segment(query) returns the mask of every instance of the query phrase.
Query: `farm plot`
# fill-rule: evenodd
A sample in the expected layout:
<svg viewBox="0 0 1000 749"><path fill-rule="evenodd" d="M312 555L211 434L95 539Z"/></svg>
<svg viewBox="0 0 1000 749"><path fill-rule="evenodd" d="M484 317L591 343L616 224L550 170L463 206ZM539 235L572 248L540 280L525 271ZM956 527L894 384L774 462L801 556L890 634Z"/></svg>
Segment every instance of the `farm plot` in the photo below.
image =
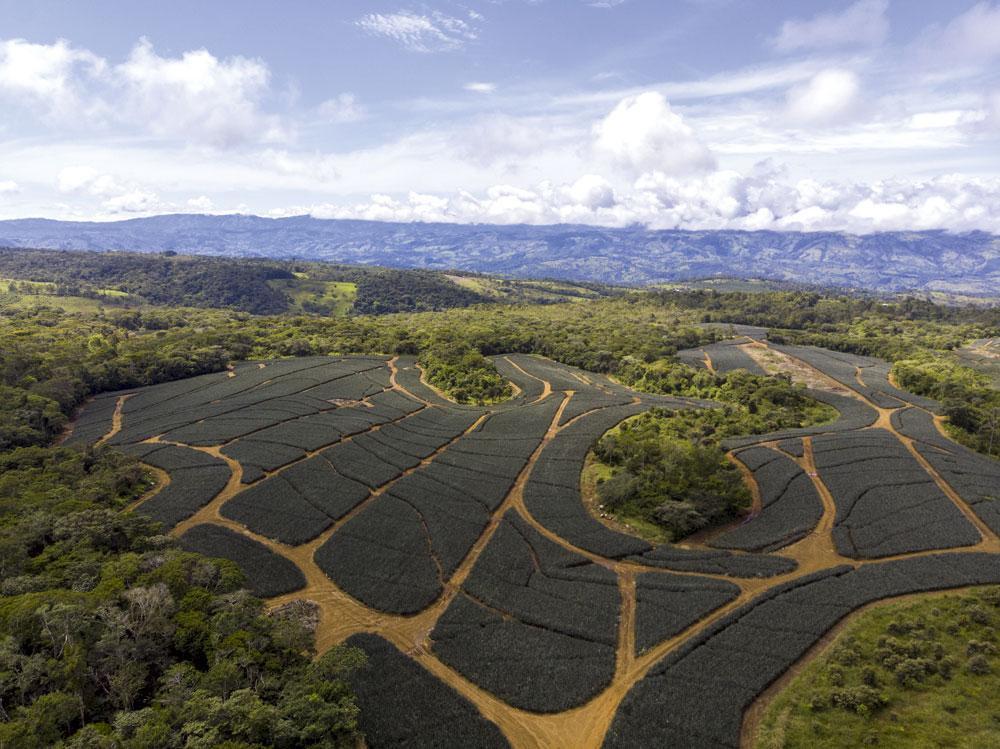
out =
<svg viewBox="0 0 1000 749"><path fill-rule="evenodd" d="M527 374L512 363L509 356L495 356L490 358L500 375L514 384L521 391L515 400L522 400L532 401L541 397L544 391L544 384L542 380Z"/></svg>
<svg viewBox="0 0 1000 749"><path fill-rule="evenodd" d="M762 509L759 514L741 525L713 539L710 544L715 547L748 551L769 551L786 546L801 538L815 527L823 515L823 504L812 481L795 461L774 450L762 447L754 447L739 452L736 457L751 471L760 489Z"/></svg>
<svg viewBox="0 0 1000 749"><path fill-rule="evenodd" d="M893 413L893 425L903 434L915 440L915 449L969 505L978 518L995 533L1000 534L1000 462L987 458L945 438L935 427L932 416L926 412L914 407Z"/></svg>
<svg viewBox="0 0 1000 749"><path fill-rule="evenodd" d="M559 433L541 452L524 488L524 504L531 515L548 529L578 547L609 558L617 558L641 553L651 548L650 544L635 537L616 532L594 519L580 501L579 479L587 453L600 437L604 433L621 421L645 409L640 405L628 405L608 408L582 417Z"/></svg>
<svg viewBox="0 0 1000 749"><path fill-rule="evenodd" d="M739 554L724 550L682 548L678 546L662 545L638 555L630 555L627 560L639 564L682 572L709 574L737 578L766 578L778 576L794 571L798 565L794 559L768 554Z"/></svg>
<svg viewBox="0 0 1000 749"><path fill-rule="evenodd" d="M248 587L256 596L269 597L285 594L305 587L306 581L302 571L291 561L271 551L262 544L224 527L212 524L198 524L187 530L179 539L183 548L211 557L224 558L234 562L244 574Z"/></svg>
<svg viewBox="0 0 1000 749"><path fill-rule="evenodd" d="M748 341L744 338L717 342L695 349L689 349L678 351L676 355L678 359L691 366L707 368L710 362L713 371L723 373L739 369L745 370L749 373L762 376L767 374L756 361L739 347Z"/></svg>
<svg viewBox="0 0 1000 749"><path fill-rule="evenodd" d="M220 373L139 389L125 402L122 410L124 427L109 443L128 444L189 427L196 430L190 437L199 444L216 444L293 417L333 405L308 393L312 389L331 385L337 382L349 390L351 381L363 377L366 371L386 366L383 360L364 358L334 359L318 357L298 360L279 360L257 368L241 367L234 378ZM185 432L180 432L175 441L185 441Z"/></svg>
<svg viewBox="0 0 1000 749"><path fill-rule="evenodd" d="M508 513L475 565L460 594L452 601L432 632L433 652L470 680L514 706L538 712L556 712L576 706L606 687L614 673L619 601L616 575L549 541L513 513Z"/></svg>
<svg viewBox="0 0 1000 749"><path fill-rule="evenodd" d="M818 391L813 396L836 406L841 415L835 424L735 439L728 444L757 480L761 502L760 514L706 543L654 546L601 523L584 507L579 486L583 465L597 438L626 418L659 404L673 409L712 406L706 402L633 392L607 378L532 356L497 357L497 369L522 389L514 399L488 407L458 407L423 384L411 358L329 357L238 364L229 372L97 398L83 410L73 443L107 441L168 473L170 481L134 509L175 528L182 547L230 560L243 570L253 591L278 606L297 596L314 601L322 612L316 638L321 648L346 639L369 653L369 665L354 676L367 746L498 746L530 744L582 746L736 746L743 709L839 619L873 599L942 587L999 581L1000 543L968 521L956 491L989 528L1000 524L995 496L1000 474L993 462L957 446L938 432L930 414L891 389L880 363L832 354L813 357L882 403L896 401L889 425L860 398ZM824 563L839 564L832 548L861 562L812 572ZM962 553L938 553L957 545Z"/></svg>
<svg viewBox="0 0 1000 749"><path fill-rule="evenodd" d="M401 652L385 639L373 634L358 634L349 638L345 644L363 649L367 656L367 664L351 677L351 683L360 711L360 726L365 736L365 744L372 749L387 747L424 746L446 749L465 749L469 747L498 748L510 746L497 726L482 717L474 705Z"/></svg>
<svg viewBox="0 0 1000 749"><path fill-rule="evenodd" d="M530 376L542 381L550 383L551 389L556 391L579 390L595 387L594 383L603 380L601 376L536 356L521 354L512 354L504 357Z"/></svg>
<svg viewBox="0 0 1000 749"><path fill-rule="evenodd" d="M676 636L719 607L735 599L740 591L739 587L731 582L704 577L649 573L642 573L636 579L636 647L639 654L664 640Z"/></svg>
<svg viewBox="0 0 1000 749"><path fill-rule="evenodd" d="M227 484L232 473L224 461L200 451L181 446L144 443L126 446L121 449L134 455L147 464L165 471L170 475L170 482L158 492L137 507L136 511L161 523L164 531L168 531L209 503Z"/></svg>
<svg viewBox="0 0 1000 749"><path fill-rule="evenodd" d="M770 344L772 348L801 360L845 386L857 392L880 408L894 409L911 404L934 410L938 405L936 401L897 389L889 383L888 377L891 366L886 362L875 358L833 351L811 346L778 345Z"/></svg>
<svg viewBox="0 0 1000 749"><path fill-rule="evenodd" d="M305 543L320 534L370 495L370 488L340 474L322 453L299 463L237 494L222 506L221 515L242 524L256 533L289 545Z"/></svg>
<svg viewBox="0 0 1000 749"><path fill-rule="evenodd" d="M892 434L881 428L857 432L816 437L813 441L815 461L820 477L830 490L837 508L833 537L840 554L854 558L874 558L910 552L974 545L980 541L979 533L934 482L932 478Z"/></svg>
<svg viewBox="0 0 1000 749"><path fill-rule="evenodd" d="M316 562L340 588L379 611L404 614L417 613L440 595L445 580L452 574L484 530L492 514L510 490L553 419L558 401L552 398L525 409L491 414L472 431L445 447L434 459L389 485L371 503L344 524L316 553Z"/></svg>
<svg viewBox="0 0 1000 749"><path fill-rule="evenodd" d="M1000 565L993 555L967 553L934 555L867 565L856 570L844 565L777 586L696 635L654 666L624 699L604 741L604 747L674 746L697 747L739 747L743 711L765 688L787 670L839 620L861 606L880 599L926 591L1000 582Z"/></svg>
<svg viewBox="0 0 1000 749"><path fill-rule="evenodd" d="M63 442L63 446L83 445L95 443L111 431L119 397L127 391L121 393L113 392L99 395L89 402L75 422L71 433Z"/></svg>

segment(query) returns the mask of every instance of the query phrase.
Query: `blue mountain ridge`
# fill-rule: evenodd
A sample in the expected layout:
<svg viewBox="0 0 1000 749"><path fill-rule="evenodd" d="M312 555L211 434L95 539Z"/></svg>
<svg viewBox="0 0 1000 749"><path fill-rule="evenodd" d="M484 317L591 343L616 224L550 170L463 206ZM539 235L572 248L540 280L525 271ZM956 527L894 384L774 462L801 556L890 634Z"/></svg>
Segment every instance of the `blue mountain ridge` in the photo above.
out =
<svg viewBox="0 0 1000 749"><path fill-rule="evenodd" d="M0 220L0 246L87 250L169 251L225 256L315 260L405 268L452 269L511 276L640 285L717 276L773 279L820 285L887 291L919 290L994 296L1000 294L1000 237L983 232L951 233L940 231L889 232L860 235L836 232L815 232L650 230L642 227L608 228L580 225L477 225L433 223L399 223L322 219L305 216L270 218L247 215L172 214L112 222L68 222L45 219Z"/></svg>

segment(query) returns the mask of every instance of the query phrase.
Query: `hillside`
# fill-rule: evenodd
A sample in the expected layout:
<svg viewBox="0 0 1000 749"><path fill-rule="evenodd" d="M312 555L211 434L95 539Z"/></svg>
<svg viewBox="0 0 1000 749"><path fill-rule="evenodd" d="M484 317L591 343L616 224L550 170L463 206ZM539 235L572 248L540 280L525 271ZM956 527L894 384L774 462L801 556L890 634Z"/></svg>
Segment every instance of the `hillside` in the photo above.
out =
<svg viewBox="0 0 1000 749"><path fill-rule="evenodd" d="M863 236L831 232L654 231L638 228L615 229L573 225L525 226L394 223L317 219L306 216L272 219L253 216L166 215L108 223L78 222L26 219L0 222L0 246L103 250L167 251L240 257L292 258L378 265L399 268L455 269L520 277L542 277L636 285L717 275L794 280L805 283L889 291L914 290L990 295L1000 286L1000 238L986 233L890 232Z"/></svg>
<svg viewBox="0 0 1000 749"><path fill-rule="evenodd" d="M438 310L489 302L514 303L553 303L621 294L624 290L597 285L525 280L511 281L475 275L455 275L420 269L411 270L292 261L271 261L177 255L171 251L155 255L136 253L51 250L0 248L0 306L14 300L4 298L1 291L18 291L17 303L74 304L95 308L100 305L133 306L145 304L208 308L228 308L256 314L298 313L315 315L384 314L393 312Z"/></svg>

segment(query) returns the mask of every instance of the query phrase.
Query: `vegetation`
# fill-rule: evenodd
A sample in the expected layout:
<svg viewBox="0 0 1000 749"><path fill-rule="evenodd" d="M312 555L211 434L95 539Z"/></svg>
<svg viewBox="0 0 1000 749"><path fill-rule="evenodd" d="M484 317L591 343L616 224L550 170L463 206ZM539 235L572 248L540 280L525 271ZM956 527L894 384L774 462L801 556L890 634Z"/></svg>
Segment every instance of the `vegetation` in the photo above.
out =
<svg viewBox="0 0 1000 749"><path fill-rule="evenodd" d="M949 434L958 441L984 454L1000 457L1000 390L996 389L988 376L960 363L954 358L934 352L925 352L915 357L895 362L893 373L900 387L942 401L944 414L948 417Z"/></svg>
<svg viewBox="0 0 1000 749"><path fill-rule="evenodd" d="M364 661L357 651L337 647L313 662L312 639L308 625L295 615L265 615L261 602L242 591L243 577L233 563L182 552L144 516L119 512L149 486L136 461L109 451L89 453L63 448L24 447L0 455L0 713L0 747L154 747L349 746L355 738L357 710L344 678Z"/></svg>
<svg viewBox="0 0 1000 749"><path fill-rule="evenodd" d="M91 312L100 305L135 306L141 304L206 308L229 308L256 314L308 314L324 316L354 314L382 314L407 311L431 311L490 302L546 303L623 293L597 284L571 284L537 281L479 280L471 276L450 276L435 271L407 270L286 261L185 256L170 252L160 254L71 252L50 250L0 249L0 289L8 294L19 294L24 302L55 297L54 303L80 311L89 299Z"/></svg>
<svg viewBox="0 0 1000 749"><path fill-rule="evenodd" d="M651 366L631 361L619 371L623 381L645 391L715 399L725 404L718 409L653 410L629 420L605 435L594 449L598 463L591 468L599 476L597 493L603 509L620 521L648 531L648 535L676 541L707 526L719 524L737 516L749 506L751 497L736 467L727 458L719 443L728 436L762 434L831 421L837 411L808 397L787 379L756 376L738 369L722 376L664 363Z"/></svg>
<svg viewBox="0 0 1000 749"><path fill-rule="evenodd" d="M996 642L1000 620L1000 588L984 588L977 591L885 604L858 615L820 656L814 660L772 701L763 717L755 746L765 749L785 747L906 746L994 746L997 740L999 715L989 704L1000 686L1000 665Z"/></svg>
<svg viewBox="0 0 1000 749"><path fill-rule="evenodd" d="M634 419L601 439L597 452L607 472L600 500L623 517L654 523L663 537L679 538L746 507L748 495L720 442L733 436L813 425L833 417L785 379L691 369L672 358L677 351L727 336L726 326L698 327L701 321L768 324L775 339L879 356L893 360L899 386L942 400L955 436L984 453L997 454L996 391L951 356L970 339L1000 336L997 312L824 296L809 293L595 292L595 298L552 304L480 304L496 296L489 285L457 284L436 273L416 274L303 263L241 262L245 274L231 274L229 261L158 256L65 255L60 268L42 254L0 252L0 275L22 280L0 284L0 746L330 746L355 740L357 712L347 683L361 659L356 651L336 649L317 661L312 650L309 618L298 612L267 614L234 564L181 550L142 514L120 512L150 486L138 463L111 451L75 451L52 444L81 403L94 394L223 370L230 362L354 352L418 357L428 381L459 402L484 404L512 397L509 385L487 357L500 353L535 353L600 374L647 393L710 398L723 404L713 409L658 411ZM687 571L716 571L729 563L754 565L789 561L758 554L673 560L631 537L608 539L556 502L580 504L562 453L547 462L548 480L525 488L525 504L561 537L576 527L573 544L603 554L599 544L618 544L614 558L634 557ZM880 688L888 695L886 707L873 705L872 722L910 705L910 697L967 678L969 685L987 684L995 670L992 653L957 658L947 684L940 670L907 692ZM516 454L493 465L512 481L531 449L519 423L490 419L501 440L521 440ZM590 441L614 424L580 419L581 465ZM987 642L989 633L960 623L958 638ZM544 434L552 415L539 406L534 434ZM813 722L842 714L841 706L809 714ZM502 501L504 478L484 487ZM46 299L83 300L74 305L45 306ZM471 534L449 553L458 554L474 542ZM260 556L259 549L239 547L248 560Z"/></svg>
<svg viewBox="0 0 1000 749"><path fill-rule="evenodd" d="M497 371L494 365L478 351L470 347L437 346L421 354L420 361L425 371L428 382L449 394L455 400L460 403L473 403L480 405L497 402L509 398L512 394L511 386Z"/></svg>

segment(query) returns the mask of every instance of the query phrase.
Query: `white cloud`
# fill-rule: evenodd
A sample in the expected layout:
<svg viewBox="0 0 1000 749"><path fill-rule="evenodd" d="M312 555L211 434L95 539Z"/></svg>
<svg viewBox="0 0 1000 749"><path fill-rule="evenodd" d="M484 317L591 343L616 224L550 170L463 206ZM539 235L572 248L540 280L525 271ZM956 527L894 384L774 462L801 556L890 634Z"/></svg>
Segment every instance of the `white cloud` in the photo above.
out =
<svg viewBox="0 0 1000 749"><path fill-rule="evenodd" d="M591 209L612 207L616 203L614 191L610 183L604 178L598 175L589 174L581 177L566 189L566 194L572 203Z"/></svg>
<svg viewBox="0 0 1000 749"><path fill-rule="evenodd" d="M635 173L656 170L672 173L688 173L710 168L715 164L712 155L680 115L672 110L664 97L659 92L647 92L634 96L626 97L603 119L595 125L593 132L596 151L610 156L617 165Z"/></svg>
<svg viewBox="0 0 1000 749"><path fill-rule="evenodd" d="M262 103L269 94L270 71L262 61L238 57L219 59L204 49L185 52L177 58L159 56L148 41L142 38L122 64L112 65L89 50L79 49L62 39L52 44L35 44L19 39L0 40L0 96L17 106L39 112L49 124L105 130L112 126L125 127L146 134L198 144L227 147L248 142L264 142L287 139L287 129L277 116L264 113Z"/></svg>
<svg viewBox="0 0 1000 749"><path fill-rule="evenodd" d="M59 191L65 193L74 192L83 189L93 182L100 175L94 168L87 166L69 166L61 170L58 175L57 182Z"/></svg>
<svg viewBox="0 0 1000 749"><path fill-rule="evenodd" d="M955 62L978 63L986 63L1000 57L1000 5L981 1L942 27L934 28L924 35L922 42L926 56L939 64L942 59Z"/></svg>
<svg viewBox="0 0 1000 749"><path fill-rule="evenodd" d="M893 180L872 183L821 183L814 180L788 181L781 169L764 168L747 175L729 169L681 179L658 172L642 175L629 190L619 193L600 175L586 175L574 182L558 186L543 182L529 188L508 184L495 185L478 194L461 191L449 197L412 192L401 198L381 193L354 204L329 203L286 208L275 215L311 214L320 218L357 218L388 221L425 221L471 223L582 223L609 226L625 226L640 223L655 229L720 229L825 231L842 230L863 233L890 230L939 229L962 231L975 229L1000 231L1000 217L991 209L1000 198L1000 180L949 175L923 181Z"/></svg>
<svg viewBox="0 0 1000 749"><path fill-rule="evenodd" d="M467 21L438 12L427 14L417 14L410 11L401 11L388 14L374 13L363 16L355 23L358 27L371 34L391 39L411 51L426 53L431 52L457 50L478 37L478 32L472 23L483 18L478 14L470 13Z"/></svg>
<svg viewBox="0 0 1000 749"><path fill-rule="evenodd" d="M787 99L787 114L796 122L807 124L831 124L842 120L851 113L857 103L860 86L857 75L850 71L845 70L831 69L819 73L806 83L790 89Z"/></svg>
<svg viewBox="0 0 1000 749"><path fill-rule="evenodd" d="M19 39L0 40L0 93L13 98L15 102L40 109L48 115L61 119L74 115L87 106L81 101L80 86L83 80L97 78L105 73L106 61L90 52L72 47L67 40L59 40L52 44L38 44Z"/></svg>
<svg viewBox="0 0 1000 749"><path fill-rule="evenodd" d="M214 202L207 196L203 195L188 200L186 204L188 208L197 212L211 212L215 209Z"/></svg>
<svg viewBox="0 0 1000 749"><path fill-rule="evenodd" d="M884 40L890 28L885 14L888 6L888 0L859 0L839 13L825 13L806 20L788 20L784 22L777 36L771 40L773 46L780 51L791 51L801 49L831 48L858 45L880 45Z"/></svg>
<svg viewBox="0 0 1000 749"><path fill-rule="evenodd" d="M468 82L463 87L464 89L471 92L488 94L496 91L496 84L491 82Z"/></svg>
<svg viewBox="0 0 1000 749"><path fill-rule="evenodd" d="M20 193L20 186L14 180L5 180L0 182L0 195Z"/></svg>
<svg viewBox="0 0 1000 749"><path fill-rule="evenodd" d="M149 42L143 38L133 49L128 59L114 69L125 88L125 106L127 115L146 130L160 136L178 137L215 146L226 147L250 141L275 141L287 137L276 117L265 115L260 108L261 99L268 91L270 72L263 62L238 56L221 60L204 49L186 52L177 58L160 57Z"/></svg>
<svg viewBox="0 0 1000 749"><path fill-rule="evenodd" d="M63 193L90 196L100 200L100 206L106 211L112 214L129 213L149 213L164 207L155 192L135 182L123 180L111 174L101 173L90 166L68 166L58 173L57 184L59 191Z"/></svg>
<svg viewBox="0 0 1000 749"><path fill-rule="evenodd" d="M102 204L103 208L112 214L125 213L148 213L156 211L162 207L156 194L142 189L133 189L105 200Z"/></svg>
<svg viewBox="0 0 1000 749"><path fill-rule="evenodd" d="M319 115L325 120L331 123L340 124L356 122L365 118L367 114L365 107L361 105L353 93L346 92L324 101L318 108Z"/></svg>

